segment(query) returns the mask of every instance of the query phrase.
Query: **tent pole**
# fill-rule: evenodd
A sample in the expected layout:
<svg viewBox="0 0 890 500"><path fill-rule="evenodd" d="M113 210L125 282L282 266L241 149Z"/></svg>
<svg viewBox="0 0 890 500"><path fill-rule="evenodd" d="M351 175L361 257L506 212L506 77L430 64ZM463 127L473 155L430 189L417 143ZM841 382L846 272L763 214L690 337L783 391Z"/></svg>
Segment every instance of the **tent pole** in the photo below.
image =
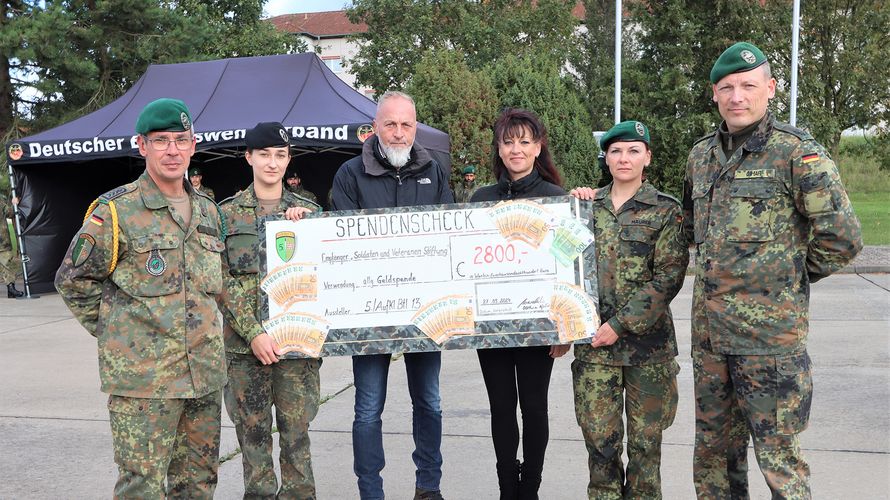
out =
<svg viewBox="0 0 890 500"><path fill-rule="evenodd" d="M37 298L40 296L32 296L30 290L27 266L28 258L26 257L25 244L21 232L20 212L18 207L18 203L13 203L14 222L14 226L17 242L18 251L20 255L25 291L25 298ZM16 186L11 162L7 162L11 194L13 198L17 198ZM5 222L5 213L2 218ZM8 230L4 226L3 230Z"/></svg>
<svg viewBox="0 0 890 500"><path fill-rule="evenodd" d="M614 113L614 122L618 124L621 120L621 70L622 60L621 56L622 34L622 4L621 0L616 0L615 5L616 12L615 13L615 64Z"/></svg>
<svg viewBox="0 0 890 500"><path fill-rule="evenodd" d="M793 0L792 29L792 44L791 67L791 80L790 115L789 124L796 127L797 117L798 70L799 48L800 10L800 0Z"/></svg>

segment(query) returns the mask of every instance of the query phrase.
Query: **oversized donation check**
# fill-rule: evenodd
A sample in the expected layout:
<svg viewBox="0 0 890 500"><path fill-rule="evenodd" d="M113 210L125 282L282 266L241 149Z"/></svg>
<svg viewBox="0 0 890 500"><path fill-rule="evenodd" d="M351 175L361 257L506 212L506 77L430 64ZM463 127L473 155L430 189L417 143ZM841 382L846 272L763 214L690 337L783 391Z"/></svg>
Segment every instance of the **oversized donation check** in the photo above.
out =
<svg viewBox="0 0 890 500"><path fill-rule="evenodd" d="M259 237L265 239L265 257L261 256L266 330L291 357L309 357L525 346L589 341L599 325L593 235L578 214L578 202L569 196L541 199L454 205L422 206L314 214L297 222L267 218Z"/></svg>

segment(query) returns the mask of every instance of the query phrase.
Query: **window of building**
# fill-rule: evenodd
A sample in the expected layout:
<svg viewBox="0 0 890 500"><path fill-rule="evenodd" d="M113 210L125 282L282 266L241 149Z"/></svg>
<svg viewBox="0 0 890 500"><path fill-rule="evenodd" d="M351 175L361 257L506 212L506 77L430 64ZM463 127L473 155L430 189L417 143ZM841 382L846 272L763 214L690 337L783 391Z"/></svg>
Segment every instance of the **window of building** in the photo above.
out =
<svg viewBox="0 0 890 500"><path fill-rule="evenodd" d="M342 65L342 61L341 57L337 56L329 56L321 58L325 65L334 72L337 73L342 72L343 68Z"/></svg>

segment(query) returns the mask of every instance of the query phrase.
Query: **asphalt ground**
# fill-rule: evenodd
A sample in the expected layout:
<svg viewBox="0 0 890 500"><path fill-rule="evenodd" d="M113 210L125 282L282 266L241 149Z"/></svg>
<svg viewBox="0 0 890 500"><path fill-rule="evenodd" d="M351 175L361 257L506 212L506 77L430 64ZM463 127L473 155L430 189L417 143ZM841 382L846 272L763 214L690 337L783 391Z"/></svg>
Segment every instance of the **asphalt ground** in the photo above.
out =
<svg viewBox="0 0 890 500"><path fill-rule="evenodd" d="M95 340L76 322L56 294L33 299L0 301L0 478L0 499L81 499L110 497L116 476L106 406L107 396L99 392ZM814 499L876 499L890 496L890 274L839 274L815 284L812 290L809 347L814 366L815 393L809 429L802 434L802 446L811 468ZM487 400L475 352L449 351L444 353L441 378L444 418L442 491L448 499L477 499L498 498ZM327 399L311 427L313 461L319 499L346 499L358 497L352 470L351 433L353 395L350 358L327 358L322 368L322 395ZM573 412L569 353L555 363L550 389L550 440L540 496L544 499L584 499L587 478L586 451ZM692 464L694 430L689 334L692 279L688 280L672 306L677 325L680 354L680 403L675 423L664 435L662 473L665 499L693 499ZM403 365L398 359L392 364L384 425L387 465L383 473L388 499L410 499L413 493L411 413ZM223 411L222 455L228 459L221 465L216 499L242 498L241 462L232 425ZM749 449L751 498L766 499L770 497L753 454Z"/></svg>

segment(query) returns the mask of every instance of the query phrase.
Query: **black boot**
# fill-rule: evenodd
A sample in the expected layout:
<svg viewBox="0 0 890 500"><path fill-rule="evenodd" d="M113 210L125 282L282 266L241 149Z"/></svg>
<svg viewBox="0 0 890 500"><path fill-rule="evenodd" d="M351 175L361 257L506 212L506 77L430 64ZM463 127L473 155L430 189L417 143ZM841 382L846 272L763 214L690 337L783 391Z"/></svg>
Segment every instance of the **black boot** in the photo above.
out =
<svg viewBox="0 0 890 500"><path fill-rule="evenodd" d="M519 497L520 473L520 462L517 460L512 463L503 465L497 464L498 483L500 492L500 500L517 500Z"/></svg>
<svg viewBox="0 0 890 500"><path fill-rule="evenodd" d="M538 500L538 492L542 479L541 475L543 470L528 470L527 467L522 467L517 499L522 500Z"/></svg>
<svg viewBox="0 0 890 500"><path fill-rule="evenodd" d="M14 283L8 283L7 288L8 294L8 298L19 298L23 296L24 296L24 292L20 291L17 290Z"/></svg>

